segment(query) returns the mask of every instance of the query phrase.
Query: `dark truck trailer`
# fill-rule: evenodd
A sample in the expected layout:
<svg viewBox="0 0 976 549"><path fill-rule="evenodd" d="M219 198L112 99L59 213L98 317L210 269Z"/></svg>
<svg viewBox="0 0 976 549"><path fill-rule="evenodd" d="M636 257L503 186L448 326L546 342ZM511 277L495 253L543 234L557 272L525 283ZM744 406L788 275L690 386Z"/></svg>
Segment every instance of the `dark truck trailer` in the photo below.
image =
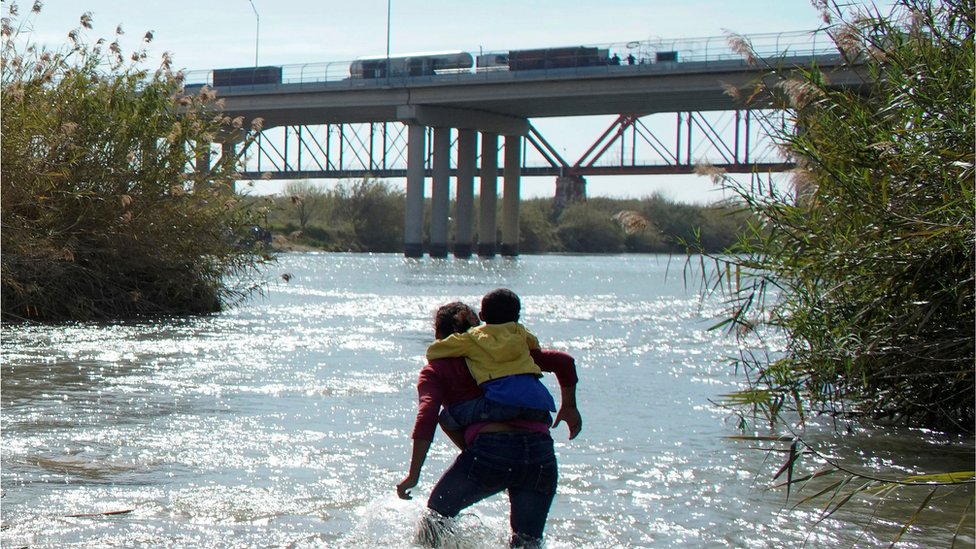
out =
<svg viewBox="0 0 976 549"><path fill-rule="evenodd" d="M215 69L213 72L213 87L258 85L265 84L280 84L282 80L282 68L279 66L264 66L262 67L254 67L223 69Z"/></svg>
<svg viewBox="0 0 976 549"><path fill-rule="evenodd" d="M410 77L425 76L430 76L447 73L469 72L474 62L471 54L463 51L446 51L442 52L416 53L389 57L381 56L365 57L355 60L350 66L350 76L354 78L382 78L388 75L399 77L406 76Z"/></svg>
<svg viewBox="0 0 976 549"><path fill-rule="evenodd" d="M536 70L566 68L586 67L604 65L608 64L607 51L594 47L579 47L550 48L527 50L515 50L509 52L509 70Z"/></svg>

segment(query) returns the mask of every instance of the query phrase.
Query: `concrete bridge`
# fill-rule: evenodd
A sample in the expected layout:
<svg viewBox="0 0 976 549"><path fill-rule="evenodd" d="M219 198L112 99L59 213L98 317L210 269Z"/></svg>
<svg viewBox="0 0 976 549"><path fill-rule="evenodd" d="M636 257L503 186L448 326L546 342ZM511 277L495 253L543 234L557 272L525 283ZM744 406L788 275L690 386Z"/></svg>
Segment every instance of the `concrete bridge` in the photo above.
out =
<svg viewBox="0 0 976 549"><path fill-rule="evenodd" d="M805 32L806 47L776 43L777 50L753 63L712 41L712 51L702 54L700 46L669 45L669 51L639 43L640 59L628 53L629 63L605 63L524 70L473 67L417 74L392 74L390 70L373 79L349 75L350 62L276 68L278 81L234 81L232 86L213 81L219 71L208 74L207 83L215 86L229 116L263 120L263 134L274 128L295 128L300 137L302 127L338 125L351 125L399 124L406 128L406 168L386 165L387 144L382 144L383 167L376 162L372 134L362 175L406 175L405 256L420 257L424 252L425 179L432 178L428 253L433 257L447 257L450 178L455 177L457 188L456 234L452 250L457 257L469 257L475 250L473 219L474 177L480 178L479 235L495 235L499 171L502 178L501 242L498 251L494 240L477 242L477 253L484 257L518 255L519 196L525 142L530 143L550 162L551 172L582 182L582 176L600 172L594 164L568 164L531 125L532 118L618 115L617 121L605 135L619 135L645 115L688 112L687 151L691 150L693 112L746 110L746 125L749 110L764 107L760 102L744 107L727 92L730 87L748 88L772 69L807 69L814 64L828 73L835 86L859 86L863 79L842 61L828 38ZM316 140L319 169L290 168L287 141L275 169L246 172L244 177L307 178L350 177L356 173L329 159L329 147ZM748 139L742 156L738 126L730 157L716 164L729 171L781 171L790 167L787 162L758 163L749 159ZM690 152L682 162L676 151L673 163L657 166L631 164L605 173L689 173L693 168ZM292 147L311 156L315 147L300 142Z"/></svg>

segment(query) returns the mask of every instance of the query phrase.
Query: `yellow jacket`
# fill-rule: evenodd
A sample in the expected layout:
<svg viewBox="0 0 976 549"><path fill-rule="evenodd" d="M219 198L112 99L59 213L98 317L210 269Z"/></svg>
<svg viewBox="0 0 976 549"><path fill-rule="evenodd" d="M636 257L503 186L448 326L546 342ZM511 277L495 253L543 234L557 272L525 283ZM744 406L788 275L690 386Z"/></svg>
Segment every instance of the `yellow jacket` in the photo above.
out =
<svg viewBox="0 0 976 549"><path fill-rule="evenodd" d="M430 345L426 354L428 360L450 357L465 357L471 375L479 385L490 380L518 374L533 374L541 376L541 371L529 354L529 349L539 349L539 343L536 337L516 321L500 324L482 324L463 333L453 334Z"/></svg>

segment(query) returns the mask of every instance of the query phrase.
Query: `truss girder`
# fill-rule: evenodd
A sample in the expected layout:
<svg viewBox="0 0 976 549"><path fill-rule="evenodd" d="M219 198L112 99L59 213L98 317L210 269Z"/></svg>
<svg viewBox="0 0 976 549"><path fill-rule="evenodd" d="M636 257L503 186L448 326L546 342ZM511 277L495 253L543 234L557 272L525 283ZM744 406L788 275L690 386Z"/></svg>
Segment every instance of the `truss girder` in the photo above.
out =
<svg viewBox="0 0 976 549"><path fill-rule="evenodd" d="M619 115L573 163L558 152L565 149L531 125L525 139L522 176L686 174L705 164L736 173L759 171L782 171L792 168L792 163L768 136L774 130L789 127L783 111L742 110ZM378 123L283 126L263 131L245 153L244 179L341 179L366 177L389 178L405 177L407 168L407 133L405 125L397 122ZM429 177L432 172L432 128L427 129L424 171ZM451 150L456 150L456 132L452 132ZM455 176L456 162L452 152L451 174Z"/></svg>

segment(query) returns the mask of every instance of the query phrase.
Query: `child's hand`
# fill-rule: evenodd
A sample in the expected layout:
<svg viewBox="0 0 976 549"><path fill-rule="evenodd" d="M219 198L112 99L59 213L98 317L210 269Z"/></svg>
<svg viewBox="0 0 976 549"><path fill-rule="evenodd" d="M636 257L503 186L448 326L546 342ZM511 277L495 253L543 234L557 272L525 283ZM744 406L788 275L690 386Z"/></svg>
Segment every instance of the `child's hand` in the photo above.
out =
<svg viewBox="0 0 976 549"><path fill-rule="evenodd" d="M400 499L409 500L413 498L410 493L410 489L414 488L418 483L418 479L410 476L408 476L397 485L397 494Z"/></svg>

